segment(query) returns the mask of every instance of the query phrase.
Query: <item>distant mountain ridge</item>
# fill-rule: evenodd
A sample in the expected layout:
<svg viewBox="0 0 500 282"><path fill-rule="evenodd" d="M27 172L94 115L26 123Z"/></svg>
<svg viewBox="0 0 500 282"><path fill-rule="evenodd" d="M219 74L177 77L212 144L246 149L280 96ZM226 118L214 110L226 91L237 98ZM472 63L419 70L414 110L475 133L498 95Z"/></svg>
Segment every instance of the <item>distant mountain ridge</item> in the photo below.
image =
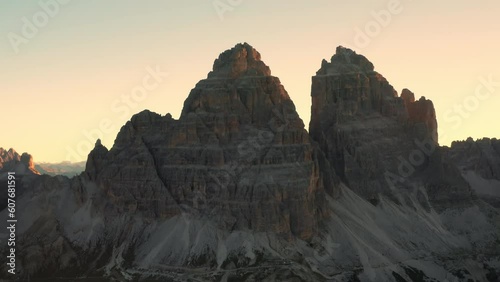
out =
<svg viewBox="0 0 500 282"><path fill-rule="evenodd" d="M35 167L40 173L53 176L60 175L71 177L75 176L79 174L85 170L86 160L81 162L74 163L70 162L48 163L47 162L41 163L35 163Z"/></svg>
<svg viewBox="0 0 500 282"><path fill-rule="evenodd" d="M44 174L53 176L60 175L71 177L79 174L85 170L86 161L74 163L70 162L48 163L49 162L37 163L33 162L33 156L26 152L20 155L17 151L12 148L8 150L0 147L0 171L13 171L19 174L31 173L36 174Z"/></svg>

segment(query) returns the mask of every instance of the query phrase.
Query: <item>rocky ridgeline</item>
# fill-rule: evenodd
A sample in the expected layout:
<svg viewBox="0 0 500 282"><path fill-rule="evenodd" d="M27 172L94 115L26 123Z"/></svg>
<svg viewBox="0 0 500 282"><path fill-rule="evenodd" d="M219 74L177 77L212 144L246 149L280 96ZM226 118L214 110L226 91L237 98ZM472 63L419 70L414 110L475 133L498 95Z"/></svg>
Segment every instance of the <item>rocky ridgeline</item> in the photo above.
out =
<svg viewBox="0 0 500 282"><path fill-rule="evenodd" d="M0 191L7 191L7 184L8 172L15 172L18 182L17 187L18 185L18 196L22 195L24 192L32 183L40 173L35 168L32 155L25 153L20 155L13 149L6 150L0 147ZM4 209L7 205L7 192L2 192L0 195L0 210Z"/></svg>
<svg viewBox="0 0 500 282"><path fill-rule="evenodd" d="M377 204L380 193L393 197L398 192L393 189L411 190L414 185L425 187L436 206L449 204L446 195L451 191L456 191L454 200L467 200L470 196L469 188L456 169L443 159L438 145L437 124L433 103L423 97L416 102L413 93L407 89L403 90L400 98L395 90L383 76L375 71L373 64L364 57L347 48L338 47L335 55L331 58L331 62L323 61L320 69L312 79L312 109L310 127L310 136L318 143L339 176L352 189L367 200Z"/></svg>
<svg viewBox="0 0 500 282"><path fill-rule="evenodd" d="M242 230L271 231L289 238L293 236L305 239L315 235L320 220L328 215L325 205L325 194L338 195L334 184L335 178L332 170L321 170L320 163L325 163L323 155L312 142L287 93L277 77L272 77L269 68L261 60L260 54L248 44L240 44L219 56L207 78L199 82L186 99L180 119L176 120L169 115L163 116L147 111L137 114L120 130L113 147L109 152L98 142L89 157L86 170L92 180L98 183L111 199L116 213L129 212L140 212L154 218L167 218L186 212L203 215L216 220L221 228L228 230Z"/></svg>
<svg viewBox="0 0 500 282"><path fill-rule="evenodd" d="M33 157L28 153L24 153L20 155L13 149L6 150L0 147L0 172L5 172L9 171L14 172L21 175L28 174L40 174L36 169L33 161Z"/></svg>
<svg viewBox="0 0 500 282"><path fill-rule="evenodd" d="M498 179L498 140L456 143L450 149L439 147L436 116L433 103L423 97L418 100L408 88L399 95L367 58L340 46L329 62L325 60L312 80L312 108L309 134L279 79L273 76L254 47L244 43L220 54L206 78L198 82L186 99L179 119L147 111L136 114L120 130L112 148L108 149L98 140L90 153L83 173L70 179L66 177L35 176L29 196L23 194L22 201L29 202L30 210L19 212L19 262L23 275L18 277L71 277L104 276L118 280L227 281L381 281L413 279L441 281L450 278L496 279L500 216L498 211L475 197L479 186L465 171L472 171L485 179ZM13 161L33 169L32 158L0 150L4 168Z"/></svg>

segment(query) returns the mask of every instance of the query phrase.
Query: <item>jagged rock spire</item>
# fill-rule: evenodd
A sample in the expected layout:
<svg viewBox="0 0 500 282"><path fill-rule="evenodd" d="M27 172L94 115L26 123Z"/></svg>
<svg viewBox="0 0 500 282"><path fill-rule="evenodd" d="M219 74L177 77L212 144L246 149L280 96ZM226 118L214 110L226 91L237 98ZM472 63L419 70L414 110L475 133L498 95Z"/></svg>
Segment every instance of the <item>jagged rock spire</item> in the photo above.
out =
<svg viewBox="0 0 500 282"><path fill-rule="evenodd" d="M268 66L261 60L261 56L259 52L247 43L240 43L231 49L227 50L219 55L218 59L215 60L212 71L208 75L209 78L237 78L244 75L251 76L270 76L271 72Z"/></svg>
<svg viewBox="0 0 500 282"><path fill-rule="evenodd" d="M374 66L365 56L357 54L356 52L348 48L338 46L336 49L336 53L332 56L330 62L323 60L320 70L318 70L317 75L335 74L344 73L359 73L374 72Z"/></svg>

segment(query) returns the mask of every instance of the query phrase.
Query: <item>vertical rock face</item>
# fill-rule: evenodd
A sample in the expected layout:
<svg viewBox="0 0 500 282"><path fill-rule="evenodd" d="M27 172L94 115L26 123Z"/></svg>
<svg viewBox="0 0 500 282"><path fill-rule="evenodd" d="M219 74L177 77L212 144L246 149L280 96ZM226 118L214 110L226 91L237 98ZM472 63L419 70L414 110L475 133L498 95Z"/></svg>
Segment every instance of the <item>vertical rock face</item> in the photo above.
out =
<svg viewBox="0 0 500 282"><path fill-rule="evenodd" d="M415 97L414 93L409 90L410 89L404 88L406 89L403 89L400 97L402 98L404 102L406 107L408 108L412 105L411 104L415 102Z"/></svg>
<svg viewBox="0 0 500 282"><path fill-rule="evenodd" d="M449 171L446 162L438 151L437 123L433 103L423 97L416 102L414 94L407 89L403 90L400 98L386 79L374 70L373 64L364 57L349 49L338 47L330 62L323 60L321 68L312 79L312 109L310 127L310 136L317 141L338 174L351 188L366 199L376 202L379 192L390 196L395 194L394 188L408 188L417 182L407 180L420 179L431 194L437 196L441 192L451 189L459 190L463 198L469 194L467 184L461 178L453 180L449 175L459 175L458 171ZM434 179L422 181L432 173ZM429 171L432 166L435 171Z"/></svg>
<svg viewBox="0 0 500 282"><path fill-rule="evenodd" d="M12 163L16 162L20 162L20 155L13 149L6 150L2 148L0 148L0 169L6 168L8 166Z"/></svg>
<svg viewBox="0 0 500 282"><path fill-rule="evenodd" d="M97 177L97 173L103 169L103 163L108 152L107 148L103 146L100 139L98 139L93 150L92 151L89 155L87 159L85 170L85 172L89 175L90 179L96 179Z"/></svg>
<svg viewBox="0 0 500 282"><path fill-rule="evenodd" d="M2 164L9 161L15 160L20 161L20 155L12 148L8 149L10 150L5 150L4 148L0 148L0 157L1 161L0 163Z"/></svg>
<svg viewBox="0 0 500 282"><path fill-rule="evenodd" d="M332 57L331 62L323 61L321 68L312 79L312 106L310 128L310 133L313 139L318 142L328 159L342 179L355 191L371 200L376 200L378 192L387 192L385 181L383 177L386 168L395 166L395 158L386 157L385 152L396 156L403 153L399 145L404 143L400 135L401 128L400 122L406 120L408 115L406 111L402 100L397 99L397 93L384 77L374 71L373 64L364 57L346 48L338 47L336 54Z"/></svg>
<svg viewBox="0 0 500 282"><path fill-rule="evenodd" d="M123 126L110 150L97 141L87 160L85 172L72 178L35 175L27 186L29 193L18 193L19 203L29 203L29 209L18 209L16 268L22 281L35 277L48 280L103 276L120 281L150 280L245 281L359 281L426 280L466 279L480 281L497 279L500 212L471 195L469 184L478 192L496 193L500 185L500 145L497 139L454 143L451 149L437 146L437 126L433 104L424 98L417 100L411 91L404 89L400 97L383 76L375 72L372 62L350 50L339 47L330 62L324 61L312 84L312 115L309 135L283 86L262 61L259 53L248 44L239 44L219 56L207 78L200 81L190 93L178 120L147 111L135 115ZM32 156L0 149L0 183L5 183L5 171L15 164L29 172L33 167ZM0 216L7 218L6 200L0 195ZM7 263L0 267L0 278L8 278ZM2 229L0 238L8 238L10 230ZM1 252L8 255L8 245Z"/></svg>
<svg viewBox="0 0 500 282"><path fill-rule="evenodd" d="M22 195L26 189L28 189L40 173L35 168L32 155L25 153L20 155L13 149L6 150L0 147L0 191L3 191L0 195L0 211L7 206L7 195L8 183L7 181L9 172L15 172L17 191L16 190L18 196Z"/></svg>
<svg viewBox="0 0 500 282"><path fill-rule="evenodd" d="M36 169L33 161L33 157L28 153L24 153L20 155L13 149L6 150L0 147L0 172L5 172L9 171L14 172L21 175L30 174L28 175L35 174L40 174Z"/></svg>
<svg viewBox="0 0 500 282"><path fill-rule="evenodd" d="M415 96L411 91L407 89L403 89L400 97L403 99L406 109L407 109L409 121L414 125L421 125L420 131L421 130L420 134L430 138L437 144L438 143L438 139L437 122L435 110L432 101L428 100L424 97L422 97L417 101L415 101Z"/></svg>
<svg viewBox="0 0 500 282"><path fill-rule="evenodd" d="M325 193L336 195L336 179L332 170L321 170L319 164L326 161L322 153L312 143L287 93L277 77L273 77L255 49L246 44L239 44L219 56L207 78L199 82L186 99L182 113L179 120L145 111L135 116L121 130L116 139L114 147L108 152L99 143L89 157L86 173L103 187L114 201L116 207L125 207L129 211L141 211L156 217L170 217L183 211L214 218L223 229L252 229L258 231L272 231L285 236L295 235L306 240L313 235L320 219L327 215L325 211Z"/></svg>
<svg viewBox="0 0 500 282"><path fill-rule="evenodd" d="M31 171L35 172L36 171L35 166L34 164L32 155L31 155L27 153L23 153L21 156L20 161L22 163Z"/></svg>

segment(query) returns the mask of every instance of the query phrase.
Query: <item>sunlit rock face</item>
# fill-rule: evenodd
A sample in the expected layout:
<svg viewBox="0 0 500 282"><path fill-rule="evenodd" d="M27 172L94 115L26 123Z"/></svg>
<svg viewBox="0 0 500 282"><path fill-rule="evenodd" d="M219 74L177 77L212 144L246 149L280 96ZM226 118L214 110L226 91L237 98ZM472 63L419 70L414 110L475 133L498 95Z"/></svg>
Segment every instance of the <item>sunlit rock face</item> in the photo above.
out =
<svg viewBox="0 0 500 282"><path fill-rule="evenodd" d="M20 175L31 174L40 174L35 168L32 155L28 154L29 153L24 153L20 155L13 149L6 150L0 147L0 171L3 172L8 172L6 171L15 172Z"/></svg>
<svg viewBox="0 0 500 282"><path fill-rule="evenodd" d="M403 90L400 98L390 83L380 74L375 71L372 63L366 58L347 48L339 47L329 63L324 59L320 69L312 79L312 106L310 128L311 137L318 143L339 176L355 191L366 199L376 203L380 193L391 196L396 194L395 188L409 189L417 183L425 186L437 205L445 191L458 190L461 198L465 199L470 193L466 183L461 177L455 178L459 173L448 166L439 153L436 116L432 102L423 97L416 101L413 93L407 89Z"/></svg>
<svg viewBox="0 0 500 282"><path fill-rule="evenodd" d="M420 135L426 136L436 143L438 143L438 138L437 121L434 106L432 101L422 97L419 100L415 101L414 93L407 89L403 89L400 97L403 99L406 109L407 109L409 121L414 125L420 125Z"/></svg>
<svg viewBox="0 0 500 282"><path fill-rule="evenodd" d="M325 208L325 193L337 196L336 180L333 170L320 169L320 163L326 163L323 154L313 144L287 93L277 77L271 76L270 70L261 60L260 54L247 43L239 44L220 55L207 79L201 80L191 92L186 100L179 120L175 120L169 115L163 116L147 111L137 114L120 131L113 147L109 152L99 142L89 156L86 172L106 191L113 204L112 212L118 214L122 212L141 212L153 218L157 217L166 218L186 212L214 218L225 230L248 229L259 231L271 231L289 238L295 236L305 239L310 238L317 230L318 222L328 214Z"/></svg>
<svg viewBox="0 0 500 282"><path fill-rule="evenodd" d="M6 150L0 147L0 191L2 191L0 195L0 211L7 206L8 173L15 173L17 190L17 195L20 196L30 187L32 183L40 173L35 168L32 155L26 153L20 154L13 149Z"/></svg>

